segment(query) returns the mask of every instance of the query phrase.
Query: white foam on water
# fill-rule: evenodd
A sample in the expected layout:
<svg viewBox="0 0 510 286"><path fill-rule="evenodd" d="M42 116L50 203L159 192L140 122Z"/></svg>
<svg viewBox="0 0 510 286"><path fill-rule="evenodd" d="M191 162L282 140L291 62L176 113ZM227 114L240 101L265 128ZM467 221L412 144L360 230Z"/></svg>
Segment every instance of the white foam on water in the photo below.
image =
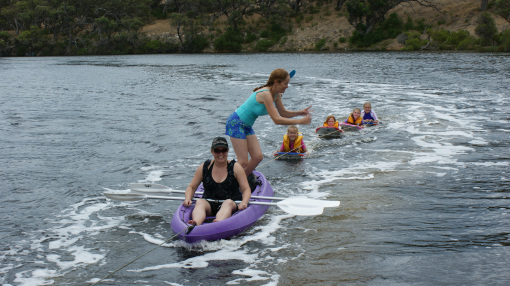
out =
<svg viewBox="0 0 510 286"><path fill-rule="evenodd" d="M415 154L415 158L408 163L412 165L428 164L432 163L443 164L456 164L457 160L454 156L465 154L470 151L473 151L473 148L455 145L447 142L440 142L437 140L431 140L426 136L416 136L411 139L418 145L425 149L421 152Z"/></svg>
<svg viewBox="0 0 510 286"><path fill-rule="evenodd" d="M54 279L65 275L68 271L100 262L104 259L106 251L100 249L87 247L80 244L101 232L118 226L124 221L124 217L105 217L100 215L101 212L111 208L114 204L108 201L104 202L104 197L87 198L78 203L71 205L70 208L64 210L54 219L47 219L55 227L30 234L30 248L39 252L48 254L41 256L39 254L40 259L35 264L37 269L31 270L27 270L16 273L16 278L14 281L23 285L49 285L54 283ZM20 241L21 245L27 241ZM17 255L21 255L18 251Z"/></svg>
<svg viewBox="0 0 510 286"><path fill-rule="evenodd" d="M472 165L479 166L489 167L498 166L510 166L510 161L500 162L490 162L486 161L484 162L473 162L469 163Z"/></svg>
<svg viewBox="0 0 510 286"><path fill-rule="evenodd" d="M72 261L68 261L66 257L66 261L62 261L60 255L53 254L47 255L47 260L50 262L54 262L59 268L64 270L75 267L79 265L83 265L96 263L101 260L104 256L101 254L97 254L91 253L90 249L86 249L85 247L81 246L73 246L66 249L75 259Z"/></svg>
<svg viewBox="0 0 510 286"><path fill-rule="evenodd" d="M271 273L269 268L267 272L260 269L253 269L260 267L262 262L277 259L271 256L271 254L289 247L289 245L284 245L274 248L269 247L276 244L276 239L273 234L282 228L281 221L293 217L293 215L278 215L270 214L270 219L268 223L258 225L249 229L239 237L234 237L228 240L210 241L203 241L199 243L191 245L181 241L172 241L162 246L178 248L183 247L194 252L206 252L202 255L199 255L185 260L176 262L150 266L139 269L132 269L127 271L138 272L153 271L171 268L203 268L208 267L210 261L218 261L239 260L251 266L246 268L234 270L232 274L240 275L245 277L237 278L227 284L236 284L242 281L269 280L277 282L279 275L275 273ZM263 243L267 247L265 251L256 252L245 245L250 242ZM147 234L142 234L147 241L158 245L162 244L164 240L153 237ZM286 259L280 259L278 263L285 263Z"/></svg>
<svg viewBox="0 0 510 286"><path fill-rule="evenodd" d="M279 276L281 275L275 275L268 277L267 276L267 272L263 271L246 268L246 269L239 270L233 271L233 274L240 275L248 277L249 278L241 278L230 281L225 284L229 285L240 284L244 282L249 282L265 280L271 279L271 284L264 284L267 285L277 285Z"/></svg>
<svg viewBox="0 0 510 286"><path fill-rule="evenodd" d="M40 285L51 285L55 282L52 278L58 276L58 272L56 270L40 269L28 271L23 271L15 274L16 278L12 281L20 284L17 285L27 286Z"/></svg>
<svg viewBox="0 0 510 286"><path fill-rule="evenodd" d="M129 270L127 271L138 272L149 271L165 269L172 268L204 268L209 266L209 261L217 261L236 260L240 260L246 263L255 263L257 256L256 254L250 254L247 249L241 249L225 244L222 249L217 251L190 258L183 261L152 266L136 270Z"/></svg>
<svg viewBox="0 0 510 286"><path fill-rule="evenodd" d="M468 142L470 144L476 146L485 146L491 144L487 141L479 138L478 139L472 140Z"/></svg>
<svg viewBox="0 0 510 286"><path fill-rule="evenodd" d="M161 170L154 170L150 172L149 173L146 178L145 181L152 182L156 182L161 181L161 177L163 176L164 172Z"/></svg>

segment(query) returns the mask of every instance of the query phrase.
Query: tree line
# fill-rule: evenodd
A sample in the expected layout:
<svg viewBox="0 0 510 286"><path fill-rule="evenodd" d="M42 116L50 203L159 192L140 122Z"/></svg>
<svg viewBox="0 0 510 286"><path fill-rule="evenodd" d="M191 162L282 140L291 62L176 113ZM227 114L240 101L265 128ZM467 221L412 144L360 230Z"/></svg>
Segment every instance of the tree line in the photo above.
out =
<svg viewBox="0 0 510 286"><path fill-rule="evenodd" d="M438 0L169 0L0 0L0 56L46 55L72 55L201 52L207 48L222 52L239 52L243 50L243 45L251 44L256 51L264 51L281 42L293 29L292 23L297 23L308 14L312 14L321 7L334 5L337 11L346 11L337 15L346 16L356 30L348 40L352 48L367 47L383 39L405 35L404 40L414 44L405 47L413 49L429 46L434 32L422 22L405 21L392 14L388 15L388 11L402 3L416 4L440 9ZM470 38L470 44L463 47L473 47L482 45L503 46L502 50L510 51L510 33L499 33L495 28L494 21L489 14L484 14L477 29L477 38ZM150 37L141 32L142 27L155 19L170 19L178 37ZM510 22L510 0L481 0L480 9L491 9ZM261 17L260 25L248 25L245 20L250 17ZM426 43L417 35L428 29L429 39ZM225 19L225 25L219 27L218 20ZM458 36L465 40L467 35ZM504 45L509 40L508 47Z"/></svg>

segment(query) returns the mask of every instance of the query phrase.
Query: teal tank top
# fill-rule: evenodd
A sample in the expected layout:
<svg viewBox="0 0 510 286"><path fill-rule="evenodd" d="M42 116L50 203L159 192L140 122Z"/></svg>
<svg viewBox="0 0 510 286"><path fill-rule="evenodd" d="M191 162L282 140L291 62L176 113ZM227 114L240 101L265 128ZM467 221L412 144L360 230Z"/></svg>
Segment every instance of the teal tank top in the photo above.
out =
<svg viewBox="0 0 510 286"><path fill-rule="evenodd" d="M235 111L241 120L246 124L252 127L256 119L260 116L268 114L267 110L264 104L256 101L256 97L257 93L264 91L270 91L267 89L263 89L252 93L248 99L241 105Z"/></svg>

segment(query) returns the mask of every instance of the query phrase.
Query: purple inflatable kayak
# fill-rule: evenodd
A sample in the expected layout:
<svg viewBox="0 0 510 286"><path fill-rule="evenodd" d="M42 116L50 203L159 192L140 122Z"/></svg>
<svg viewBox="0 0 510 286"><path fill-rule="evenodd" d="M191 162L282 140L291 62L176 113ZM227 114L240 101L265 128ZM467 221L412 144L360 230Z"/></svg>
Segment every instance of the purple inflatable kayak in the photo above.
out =
<svg viewBox="0 0 510 286"><path fill-rule="evenodd" d="M181 204L176 211L171 222L171 226L174 233L178 234L178 237L188 243L195 243L204 240L217 240L229 238L240 233L254 224L265 212L270 207L267 205L256 205L250 204L245 210L236 212L229 218L219 222L212 223L212 218L208 218L205 223L199 226L195 226L188 234L186 230L190 225L187 222L191 219L191 215L195 204L190 205L192 206L185 207ZM258 196L273 197L273 189L262 173L254 171L255 175L261 183L252 193L252 196ZM267 202L271 202L271 200L265 199L254 199L254 201ZM203 187L201 184L196 192L203 192ZM200 194L194 197L200 197Z"/></svg>

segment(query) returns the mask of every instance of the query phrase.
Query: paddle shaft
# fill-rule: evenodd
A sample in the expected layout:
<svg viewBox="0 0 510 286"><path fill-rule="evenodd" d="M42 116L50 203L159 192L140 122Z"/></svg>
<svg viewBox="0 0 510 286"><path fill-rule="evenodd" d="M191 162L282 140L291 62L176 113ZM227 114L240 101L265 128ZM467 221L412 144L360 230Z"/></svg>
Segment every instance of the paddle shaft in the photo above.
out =
<svg viewBox="0 0 510 286"><path fill-rule="evenodd" d="M161 196L147 195L143 194L139 194L119 193L120 194L112 193L103 193L109 198L119 200L124 200L128 201L129 200L133 200L133 198L140 200L147 199L170 200L178 200L183 201L186 199L182 197ZM267 202L249 201L249 204L258 205L263 205L276 206L279 204L271 202ZM223 202L227 200L224 200L206 199L207 201L214 202ZM193 198L192 201L195 201L201 198ZM243 201L235 201L236 203L240 203Z"/></svg>
<svg viewBox="0 0 510 286"><path fill-rule="evenodd" d="M282 210L290 214L303 216L307 216L318 215L322 214L325 206L322 204L310 204L309 199L303 198L290 198L276 203L272 202L249 201L249 204L255 205L278 206ZM133 202L148 199L173 200L184 200L184 198L180 197L155 196L136 193L114 193L104 192L105 196L110 199L124 201L129 201ZM221 202L225 200L211 200L215 202ZM237 200L236 203L240 203ZM194 199L196 202L197 198Z"/></svg>
<svg viewBox="0 0 510 286"><path fill-rule="evenodd" d="M152 183L131 183L130 186L131 191L137 193L151 195L166 194L170 194L174 192L177 193L185 193L185 191L179 190L172 190L166 186L158 184ZM336 207L340 205L340 202L338 201L321 200L307 199L309 204L318 205L324 207ZM251 196L252 199L263 199L279 201L284 201L290 199L283 197L259 196ZM200 192L195 194L196 196L204 193Z"/></svg>
<svg viewBox="0 0 510 286"><path fill-rule="evenodd" d="M162 185L154 184L131 184L131 190L135 192L140 191L138 192L145 193L165 193L169 194L174 193L185 193L185 191L181 190L173 190L169 188ZM253 196L252 194L251 198L256 199L280 200L284 200L289 198L280 197L260 196ZM164 187L165 188L152 188L149 186L154 186L159 187L157 186ZM203 192L198 192L194 194L196 195L194 196L203 194Z"/></svg>

